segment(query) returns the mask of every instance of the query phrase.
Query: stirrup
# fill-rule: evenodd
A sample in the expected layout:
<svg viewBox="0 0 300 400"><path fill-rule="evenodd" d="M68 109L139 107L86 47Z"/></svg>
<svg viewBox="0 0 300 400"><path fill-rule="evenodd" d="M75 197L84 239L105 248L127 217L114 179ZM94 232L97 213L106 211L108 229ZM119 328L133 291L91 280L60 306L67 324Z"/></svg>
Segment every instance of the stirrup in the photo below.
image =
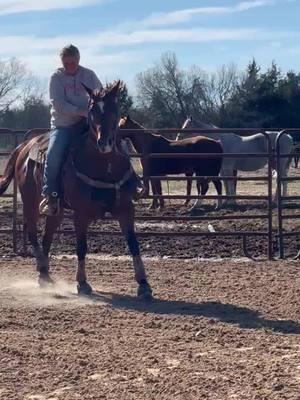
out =
<svg viewBox="0 0 300 400"><path fill-rule="evenodd" d="M58 216L60 213L60 201L56 192L52 194L45 197L44 197L39 206L39 211L41 215L52 216Z"/></svg>

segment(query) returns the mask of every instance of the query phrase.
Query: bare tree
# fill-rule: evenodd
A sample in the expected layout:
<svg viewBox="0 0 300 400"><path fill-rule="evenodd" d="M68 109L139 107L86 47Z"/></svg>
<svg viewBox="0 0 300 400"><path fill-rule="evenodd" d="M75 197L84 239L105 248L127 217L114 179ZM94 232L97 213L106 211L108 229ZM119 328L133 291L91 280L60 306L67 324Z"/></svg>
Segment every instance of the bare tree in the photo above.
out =
<svg viewBox="0 0 300 400"><path fill-rule="evenodd" d="M147 121L148 125L178 127L179 123L186 116L187 112L185 101L186 89L185 74L179 69L177 60L175 54L170 53L163 54L159 63L154 67L137 75L136 79L137 91L137 96L138 102L141 107L150 111L152 116L153 121Z"/></svg>
<svg viewBox="0 0 300 400"><path fill-rule="evenodd" d="M42 81L38 77L33 75L30 71L27 71L20 85L21 91L20 89L19 99L22 104L24 104L34 98L38 101L45 101L47 90L46 84Z"/></svg>
<svg viewBox="0 0 300 400"><path fill-rule="evenodd" d="M223 116L226 111L226 104L237 84L238 75L236 67L232 64L226 66L222 66L216 73L207 73L197 66L193 66L188 70L180 69L175 53L164 53L159 62L152 68L137 75L136 79L137 87L137 96L138 108L145 117L143 122L148 126L161 127L179 127L188 115L192 114L193 116L206 122L213 122L217 124L222 124ZM145 110L144 114L141 110Z"/></svg>
<svg viewBox="0 0 300 400"><path fill-rule="evenodd" d="M20 92L19 90L24 81L27 76L27 70L24 64L15 58L12 58L6 61L0 61L0 109L6 109L15 101L20 97Z"/></svg>

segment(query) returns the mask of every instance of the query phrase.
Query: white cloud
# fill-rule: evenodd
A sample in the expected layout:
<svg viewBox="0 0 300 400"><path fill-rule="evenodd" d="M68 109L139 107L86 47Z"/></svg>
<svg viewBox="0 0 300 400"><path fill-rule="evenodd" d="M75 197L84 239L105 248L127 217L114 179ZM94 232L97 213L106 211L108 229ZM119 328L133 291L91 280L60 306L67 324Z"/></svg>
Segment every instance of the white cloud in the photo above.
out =
<svg viewBox="0 0 300 400"><path fill-rule="evenodd" d="M281 38L286 38L300 36L296 33L287 31L271 31L260 29L224 29L193 28L189 29L159 29L155 30L151 29L137 30L128 33L124 32L111 31L95 32L82 35L59 36L49 38L45 37L25 36L1 36L0 56L25 56L30 53L36 55L45 53L49 53L57 54L60 48L67 43L72 43L76 45L80 48L93 54L97 54L101 50L108 47L129 46L152 43L185 43L225 41L266 40L277 40Z"/></svg>
<svg viewBox="0 0 300 400"><path fill-rule="evenodd" d="M205 7L193 8L178 10L166 13L157 13L153 14L142 21L141 20L141 24L148 27L150 26L171 25L189 21L196 15L208 15L229 14L247 11L256 8L270 5L275 3L273 0L261 0L257 1L255 0L253 1L249 1L241 2L233 6L213 7Z"/></svg>
<svg viewBox="0 0 300 400"><path fill-rule="evenodd" d="M299 38L299 33L288 31L273 31L265 29L239 28L218 29L200 28L175 28L164 29L162 24L171 24L183 21L198 13L214 14L242 12L251 9L274 3L270 0L262 0L260 1L244 1L230 7L206 7L176 11L164 14L160 14L160 18L152 16L144 20L115 26L114 30L102 31L91 31L84 34L70 35L60 35L52 37L45 37L29 35L11 36L0 36L1 43L0 50L0 58L6 58L14 56L24 61L33 72L40 76L48 76L59 64L58 52L61 47L68 43L78 46L81 51L83 64L100 71L104 71L106 75L120 71L120 66L136 66L147 51L143 48L135 51L135 47L139 45L158 44L168 44L175 45L179 43L202 43L206 42L221 43L236 41L266 41L276 43L285 38ZM90 4L98 4L108 0L54 0L47 2L32 0L0 0L0 13L19 12L26 10L31 10L70 7L78 7Z"/></svg>
<svg viewBox="0 0 300 400"><path fill-rule="evenodd" d="M130 32L105 31L99 32L87 33L83 35L61 36L46 38L48 37L22 36L0 36L1 43L0 50L0 58L4 58L16 56L28 64L29 68L38 75L43 76L48 76L59 63L58 53L59 49L67 43L72 43L79 47L82 57L83 64L108 71L112 68L126 64L136 64L144 50L139 50L135 51L135 46L140 45L158 43L156 44L201 43L207 42L222 43L236 41L268 41L276 42L285 38L300 37L298 33L286 31L278 32L259 29L214 29L194 28L192 29L154 29L134 30ZM119 49L112 53L113 48L117 49L119 46ZM109 53L106 51L109 47Z"/></svg>
<svg viewBox="0 0 300 400"><path fill-rule="evenodd" d="M94 5L103 3L103 0L47 0L49 1L43 0L0 0L0 15L6 15L15 13L19 13L31 11L45 11L57 9L64 9L84 7L90 5Z"/></svg>

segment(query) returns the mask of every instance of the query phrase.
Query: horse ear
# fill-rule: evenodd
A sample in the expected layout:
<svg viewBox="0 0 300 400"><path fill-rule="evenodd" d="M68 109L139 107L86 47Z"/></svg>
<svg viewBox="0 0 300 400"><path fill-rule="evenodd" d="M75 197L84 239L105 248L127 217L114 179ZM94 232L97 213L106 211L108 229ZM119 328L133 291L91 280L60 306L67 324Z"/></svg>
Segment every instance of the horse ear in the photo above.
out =
<svg viewBox="0 0 300 400"><path fill-rule="evenodd" d="M93 90L88 87L83 83L81 81L81 84L85 89L88 94L89 94L90 98L94 98L94 94Z"/></svg>
<svg viewBox="0 0 300 400"><path fill-rule="evenodd" d="M189 117L189 118L192 123L192 121L193 119L191 114Z"/></svg>
<svg viewBox="0 0 300 400"><path fill-rule="evenodd" d="M109 95L113 95L112 96L116 97L118 93L121 88L121 80L118 80L109 92Z"/></svg>
<svg viewBox="0 0 300 400"><path fill-rule="evenodd" d="M132 120L129 114L126 116L126 120L128 121L132 121Z"/></svg>

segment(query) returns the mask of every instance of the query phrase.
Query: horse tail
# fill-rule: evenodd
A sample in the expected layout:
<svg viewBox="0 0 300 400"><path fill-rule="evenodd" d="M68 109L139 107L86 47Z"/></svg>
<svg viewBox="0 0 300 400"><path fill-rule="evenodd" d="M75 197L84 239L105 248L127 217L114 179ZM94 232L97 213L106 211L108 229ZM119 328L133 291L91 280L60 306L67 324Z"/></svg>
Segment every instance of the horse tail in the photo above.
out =
<svg viewBox="0 0 300 400"><path fill-rule="evenodd" d="M23 143L17 147L12 153L6 165L3 176L0 179L0 195L1 195L6 191L14 176L16 163L18 157L25 144L26 143Z"/></svg>

